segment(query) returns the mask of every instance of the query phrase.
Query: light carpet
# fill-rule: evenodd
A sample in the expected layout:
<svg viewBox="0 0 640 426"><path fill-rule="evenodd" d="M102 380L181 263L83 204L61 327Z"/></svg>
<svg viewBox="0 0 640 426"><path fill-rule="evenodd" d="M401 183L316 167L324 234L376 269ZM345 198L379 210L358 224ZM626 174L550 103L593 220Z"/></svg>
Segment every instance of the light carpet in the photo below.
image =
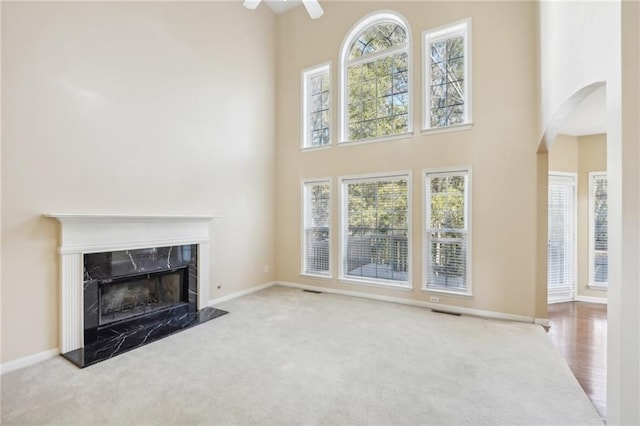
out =
<svg viewBox="0 0 640 426"><path fill-rule="evenodd" d="M541 326L536 325L433 313L428 309L329 294L315 294L278 286L218 305L230 314L82 370L60 357L2 376L2 424L103 424L126 425L151 424L435 424L511 425L518 424L603 424L598 415Z"/></svg>

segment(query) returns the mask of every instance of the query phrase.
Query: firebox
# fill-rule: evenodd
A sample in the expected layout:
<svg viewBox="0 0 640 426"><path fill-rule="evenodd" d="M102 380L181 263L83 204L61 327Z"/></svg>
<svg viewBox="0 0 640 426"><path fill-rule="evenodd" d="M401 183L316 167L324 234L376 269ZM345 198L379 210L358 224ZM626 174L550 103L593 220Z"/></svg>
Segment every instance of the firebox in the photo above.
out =
<svg viewBox="0 0 640 426"><path fill-rule="evenodd" d="M164 310L180 304L188 304L188 283L186 271L187 267L177 269L170 269L147 274L127 276L116 279L107 279L98 282L99 294L99 326L129 319L141 315Z"/></svg>

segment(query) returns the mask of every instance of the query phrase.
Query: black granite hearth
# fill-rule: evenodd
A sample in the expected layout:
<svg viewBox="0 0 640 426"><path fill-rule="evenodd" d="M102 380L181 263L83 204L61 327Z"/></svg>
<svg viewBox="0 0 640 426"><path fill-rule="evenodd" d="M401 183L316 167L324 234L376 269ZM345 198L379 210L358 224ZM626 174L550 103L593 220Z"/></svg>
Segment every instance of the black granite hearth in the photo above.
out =
<svg viewBox="0 0 640 426"><path fill-rule="evenodd" d="M228 313L227 311L209 307L196 312L179 312L185 311L184 306L175 310L168 310L155 314L140 317L125 324L121 323L101 330L101 338L85 347L63 354L65 358L82 368L110 358L180 331L203 323Z"/></svg>
<svg viewBox="0 0 640 426"><path fill-rule="evenodd" d="M172 334L221 316L228 312L213 308L197 309L197 245L188 245L84 254L84 347L62 354L69 360L82 368L110 358Z"/></svg>

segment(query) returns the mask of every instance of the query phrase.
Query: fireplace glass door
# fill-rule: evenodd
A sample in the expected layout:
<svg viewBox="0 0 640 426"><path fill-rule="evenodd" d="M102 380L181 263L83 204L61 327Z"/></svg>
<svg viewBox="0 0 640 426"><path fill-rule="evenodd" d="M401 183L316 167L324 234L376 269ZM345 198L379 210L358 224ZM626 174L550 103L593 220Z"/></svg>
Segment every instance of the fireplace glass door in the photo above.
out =
<svg viewBox="0 0 640 426"><path fill-rule="evenodd" d="M188 302L187 293L187 286L185 282L185 268L175 270L163 271L147 274L138 275L111 280L105 280L99 284L99 308L100 312L99 323L103 325L172 307L178 304Z"/></svg>

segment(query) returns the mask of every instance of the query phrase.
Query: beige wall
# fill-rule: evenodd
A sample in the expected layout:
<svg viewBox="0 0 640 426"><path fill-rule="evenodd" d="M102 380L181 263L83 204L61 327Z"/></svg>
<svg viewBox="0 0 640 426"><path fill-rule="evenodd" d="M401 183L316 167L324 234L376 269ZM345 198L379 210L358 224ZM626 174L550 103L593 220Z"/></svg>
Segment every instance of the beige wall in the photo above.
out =
<svg viewBox="0 0 640 426"><path fill-rule="evenodd" d="M321 20L310 22L303 8L278 17L277 218L277 264L279 280L428 302L429 294L421 292L422 179L422 168L467 165L473 166L473 253L472 274L473 298L439 295L440 303L483 310L530 316L536 315L536 169L537 121L536 4L527 2L325 2L325 14ZM341 42L350 28L366 14L381 9L393 9L408 18L412 30L414 130L416 135L407 139L305 152L300 151L301 70L331 60L333 75L333 137L337 138L338 58ZM355 174L410 170L413 174L412 292L341 283L337 281L339 194L338 177ZM421 120L421 31L472 17L473 67L473 129L466 131L425 136L420 136ZM333 278L328 281L300 276L301 238L301 179L326 176L333 177Z"/></svg>
<svg viewBox="0 0 640 426"><path fill-rule="evenodd" d="M44 213L219 214L223 217L213 227L210 294L215 299L274 279L275 47L276 17L264 7L250 13L238 3L93 2L2 2L2 363L58 347L58 223L42 217ZM270 272L264 273L264 265L271 265Z"/></svg>
<svg viewBox="0 0 640 426"><path fill-rule="evenodd" d="M577 296L595 297L607 299L607 292L602 290L593 290L588 287L589 271L589 185L588 176L590 172L606 171L606 135L602 134L576 137L560 134L555 139L549 150L549 172L568 172L577 174L577 197L578 201L577 212Z"/></svg>
<svg viewBox="0 0 640 426"><path fill-rule="evenodd" d="M564 134L558 134L549 150L548 163L549 173L556 172L578 173L578 137Z"/></svg>
<svg viewBox="0 0 640 426"><path fill-rule="evenodd" d="M606 150L607 152L606 135L601 134L597 135L583 136L578 138L578 161L579 165L578 174L578 233L579 237L578 242L578 296L582 296L606 298L608 292L601 290L595 290L588 288L589 278L589 173L597 171L606 171L607 167Z"/></svg>

